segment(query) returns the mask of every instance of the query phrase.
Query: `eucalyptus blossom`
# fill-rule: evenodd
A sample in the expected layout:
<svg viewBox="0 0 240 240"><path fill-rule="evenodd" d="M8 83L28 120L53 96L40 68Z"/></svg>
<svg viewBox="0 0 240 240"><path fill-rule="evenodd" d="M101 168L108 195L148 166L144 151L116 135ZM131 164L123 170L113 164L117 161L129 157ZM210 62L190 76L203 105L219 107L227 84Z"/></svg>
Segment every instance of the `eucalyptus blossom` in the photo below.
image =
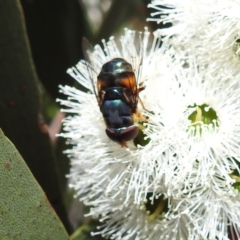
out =
<svg viewBox="0 0 240 240"><path fill-rule="evenodd" d="M234 74L238 73L238 69L240 58L240 17L239 13L240 9L240 1L226 1L216 0L210 1L206 0L200 1L196 0L183 2L175 0L166 1L164 0L153 0L149 6L153 11L150 18L147 20L165 23L170 23L171 27L159 29L160 33L167 38L171 37L170 41L173 46L180 51L183 50L185 55L190 53L187 53L193 51L198 54L198 59L204 64L213 63L222 67L230 68Z"/></svg>
<svg viewBox="0 0 240 240"><path fill-rule="evenodd" d="M239 195L238 188L240 171L239 166L240 116L239 85L240 75L232 68L223 68L220 63L202 61L198 52L193 49L189 48L186 54L176 48L168 38L164 39L159 49L159 30L154 33L154 41L149 51L147 42L150 33L146 30L143 34L143 49L138 51L135 44L135 32L127 30L121 39L122 47L121 51L112 37L108 43L104 42L104 52L98 45L90 55L93 78L89 75L89 63L81 61L67 72L89 91L87 92L68 86L61 86L61 91L68 96L68 100L58 100L67 107L64 111L72 114L64 119L64 133L59 135L67 138L72 147L66 151L71 160L70 181L70 186L76 190L76 194L84 203L93 207L89 215L98 215L103 222L103 228L98 233L109 236L115 239L161 239L162 236L171 239L216 239L227 239L230 230L238 236L239 229L237 212ZM138 111L145 119L136 122L140 129L140 142L134 141L127 143L127 147L123 147L119 144L110 140L105 133L105 124L94 93L93 87L103 64L115 57L121 57L132 63L134 69L137 76L141 76L137 83L144 83L145 89L139 95ZM152 204L157 203L156 208L150 215L145 205L149 200L151 194ZM165 210L157 211L166 203L165 198L168 203ZM149 217L154 220L154 224L147 221ZM205 216L209 221L209 227L204 220Z"/></svg>
<svg viewBox="0 0 240 240"><path fill-rule="evenodd" d="M110 237L113 239L130 239L143 240L184 239L188 239L189 234L191 229L193 229L193 225L188 214L189 212L187 201L183 199L176 199L169 196L168 198L165 194L160 194L157 196L153 197L152 193L149 192L145 200L139 203L134 203L134 199L130 197L128 201L124 201L124 192L122 192L123 195L116 199L113 192L111 196L100 198L96 200L88 215L93 216L99 216L100 222L102 223L95 232L91 233L94 235L100 234L105 237Z"/></svg>

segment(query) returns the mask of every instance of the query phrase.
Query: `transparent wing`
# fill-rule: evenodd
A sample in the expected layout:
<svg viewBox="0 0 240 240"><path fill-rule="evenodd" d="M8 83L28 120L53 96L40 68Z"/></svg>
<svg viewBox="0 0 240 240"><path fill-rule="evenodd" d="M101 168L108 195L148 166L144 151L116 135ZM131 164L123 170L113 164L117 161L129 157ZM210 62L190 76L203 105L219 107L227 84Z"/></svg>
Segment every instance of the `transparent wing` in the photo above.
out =
<svg viewBox="0 0 240 240"><path fill-rule="evenodd" d="M95 95L98 102L98 104L100 104L100 100L99 98L97 89L96 84L95 76L97 76L97 73L94 67L94 64L92 59L94 54L93 55L94 50L92 46L89 42L85 37L83 37L82 42L82 49L84 56L85 62L89 77L90 80L92 85L93 92Z"/></svg>
<svg viewBox="0 0 240 240"><path fill-rule="evenodd" d="M143 82L141 82L142 76L143 61L145 52L144 40L142 36L142 32L137 32L137 35L135 31L126 30L125 36L121 39L123 47L123 54L124 56L131 64L133 68L134 74L135 72L136 82L132 88L134 99L134 101L137 105L138 99L138 93L142 90L144 89L143 84Z"/></svg>
<svg viewBox="0 0 240 240"><path fill-rule="evenodd" d="M144 53L144 47L142 35L142 32L139 32L138 41L139 39L139 54L137 62L137 67L135 71L136 71L135 76L136 74L136 83L138 90L137 88L138 94L141 90L145 89L144 88L142 80L142 71L143 67Z"/></svg>

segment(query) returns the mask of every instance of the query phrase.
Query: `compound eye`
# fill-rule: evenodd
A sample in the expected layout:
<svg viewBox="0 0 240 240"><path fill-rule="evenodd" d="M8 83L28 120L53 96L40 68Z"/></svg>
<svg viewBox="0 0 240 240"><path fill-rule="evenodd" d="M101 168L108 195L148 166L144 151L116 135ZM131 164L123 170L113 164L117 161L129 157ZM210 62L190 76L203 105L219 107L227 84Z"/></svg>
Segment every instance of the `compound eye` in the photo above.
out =
<svg viewBox="0 0 240 240"><path fill-rule="evenodd" d="M122 140L127 141L133 140L138 134L139 130L140 129L136 126L135 125L131 126L125 129L121 130L120 135Z"/></svg>

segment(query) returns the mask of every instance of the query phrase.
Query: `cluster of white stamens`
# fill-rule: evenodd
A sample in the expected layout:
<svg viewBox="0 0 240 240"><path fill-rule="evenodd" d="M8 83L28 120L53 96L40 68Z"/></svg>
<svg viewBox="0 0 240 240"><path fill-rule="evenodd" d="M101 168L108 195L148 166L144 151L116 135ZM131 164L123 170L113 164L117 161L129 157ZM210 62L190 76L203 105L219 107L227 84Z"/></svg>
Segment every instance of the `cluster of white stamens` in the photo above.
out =
<svg viewBox="0 0 240 240"><path fill-rule="evenodd" d="M128 148L123 148L106 136L104 120L95 97L86 61L80 61L76 66L69 69L68 73L90 92L87 93L67 86L61 87L61 91L68 96L68 100L58 100L68 108L62 111L76 114L66 118L63 123L65 132L59 135L67 138L74 147L66 151L71 160L70 186L76 190L76 194L86 204L92 206L89 216L99 216L104 225L96 233L116 239L149 239L153 240L166 239L215 239L224 240L236 236L240 238L239 212L240 206L240 195L238 191L240 179L239 163L240 159L239 149L240 139L240 76L236 67L236 54L239 58L239 41L236 37L238 33L231 31L224 35L224 31L230 27L229 23L235 23L236 16L230 18L228 11L237 6L240 10L240 3L234 3L226 9L227 18L221 18L222 29L214 32L220 39L218 45L214 34L206 32L215 26L222 15L209 10L204 12L204 4L194 0L198 9L194 8L190 0L188 5L172 0L155 0L149 5L156 10L155 16L161 13L164 17L152 19L161 22L173 22L173 28L159 30L154 33L153 45L148 49L148 39L150 34L146 29L142 36L143 47L140 52L135 45L137 34L127 29L120 41L122 50L112 37L109 42L103 42L103 48L96 46L91 56L94 84L103 64L115 57L120 57L132 63L136 76L141 76L138 83L144 82L146 89L139 94L144 106L139 103L139 111L148 121L138 123L145 140L144 145L136 145L132 142L128 142ZM214 0L219 10L223 9L227 4ZM160 48L159 34L165 35ZM204 26L197 29L201 19ZM183 26L188 28L184 36ZM139 69L142 55L143 63ZM224 37L230 41L224 41ZM198 11L205 14L200 15ZM238 27L237 22L234 27Z"/></svg>

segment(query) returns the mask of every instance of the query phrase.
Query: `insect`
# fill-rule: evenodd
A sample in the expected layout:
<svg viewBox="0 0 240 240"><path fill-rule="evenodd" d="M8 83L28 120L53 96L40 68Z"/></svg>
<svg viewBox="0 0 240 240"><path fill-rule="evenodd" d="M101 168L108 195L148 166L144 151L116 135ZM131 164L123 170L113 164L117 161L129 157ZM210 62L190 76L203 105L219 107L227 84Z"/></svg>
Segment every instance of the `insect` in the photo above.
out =
<svg viewBox="0 0 240 240"><path fill-rule="evenodd" d="M143 87L138 87L136 76L131 64L122 58L114 58L103 65L100 72L97 77L97 86L95 86L89 53L91 50L91 46L85 38L83 38L83 49L87 62L89 74L98 103L106 124L106 135L113 141L117 142L123 147L127 147L127 141L133 140L138 135L139 129L137 125L133 125L137 117L144 121L147 120L137 111L137 107L139 98L139 92L145 88Z"/></svg>

